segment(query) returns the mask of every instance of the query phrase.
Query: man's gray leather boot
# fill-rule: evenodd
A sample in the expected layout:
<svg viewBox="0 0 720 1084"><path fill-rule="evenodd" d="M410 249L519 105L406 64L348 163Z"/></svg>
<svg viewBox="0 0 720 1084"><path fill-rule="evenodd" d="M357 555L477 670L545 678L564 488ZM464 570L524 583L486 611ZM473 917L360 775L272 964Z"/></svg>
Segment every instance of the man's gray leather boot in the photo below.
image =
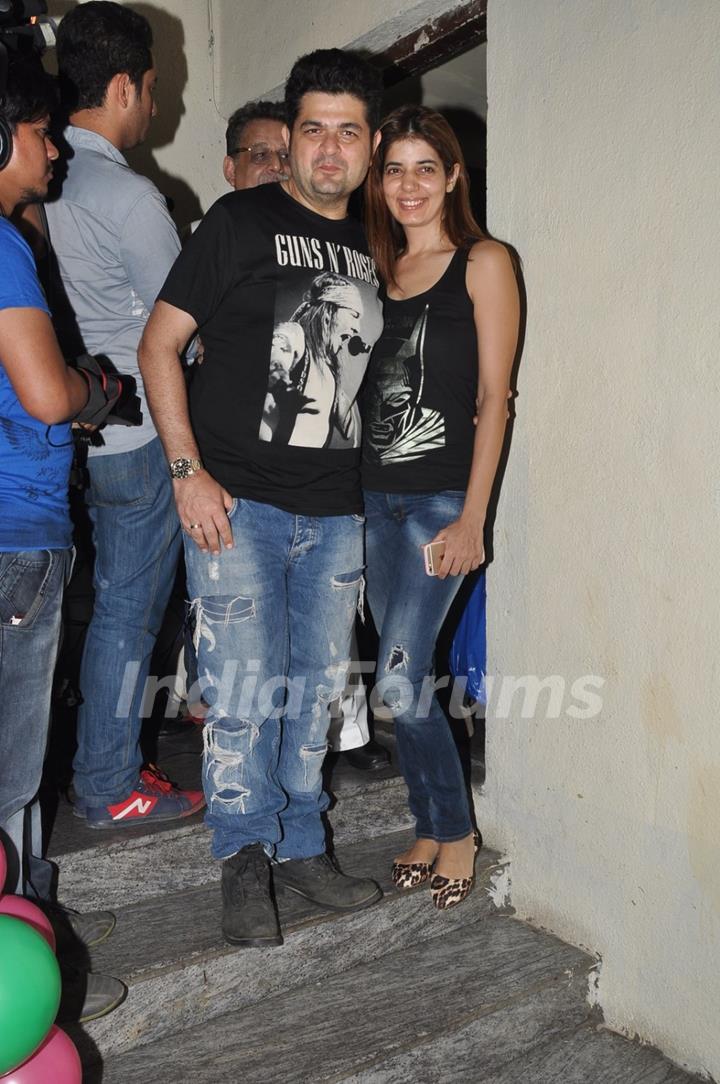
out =
<svg viewBox="0 0 720 1084"><path fill-rule="evenodd" d="M223 863L221 885L223 906L222 915L222 932L226 941L234 946L251 947L275 946L283 944L272 888L270 864L262 844L257 843L246 847Z"/></svg>
<svg viewBox="0 0 720 1084"><path fill-rule="evenodd" d="M325 909L333 911L356 911L370 906L382 898L382 891L373 879L348 876L342 873L331 855L324 853L305 859L294 859L273 864L273 876L276 887L283 887L298 894Z"/></svg>

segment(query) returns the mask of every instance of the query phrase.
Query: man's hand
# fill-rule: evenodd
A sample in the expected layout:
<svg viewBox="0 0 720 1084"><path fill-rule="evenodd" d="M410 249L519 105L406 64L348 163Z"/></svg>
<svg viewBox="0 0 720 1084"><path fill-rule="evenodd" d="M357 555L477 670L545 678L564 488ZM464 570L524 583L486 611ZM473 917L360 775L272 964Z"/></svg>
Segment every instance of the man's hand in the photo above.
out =
<svg viewBox="0 0 720 1084"><path fill-rule="evenodd" d="M437 533L432 542L445 542L445 549L438 573L438 578L443 579L450 575L466 575L480 566L484 561L483 521L461 517Z"/></svg>
<svg viewBox="0 0 720 1084"><path fill-rule="evenodd" d="M233 503L233 498L206 470L202 470L186 478L175 479L173 483L176 505L182 526L201 551L219 555L223 544L229 550L233 545L232 531L227 515Z"/></svg>

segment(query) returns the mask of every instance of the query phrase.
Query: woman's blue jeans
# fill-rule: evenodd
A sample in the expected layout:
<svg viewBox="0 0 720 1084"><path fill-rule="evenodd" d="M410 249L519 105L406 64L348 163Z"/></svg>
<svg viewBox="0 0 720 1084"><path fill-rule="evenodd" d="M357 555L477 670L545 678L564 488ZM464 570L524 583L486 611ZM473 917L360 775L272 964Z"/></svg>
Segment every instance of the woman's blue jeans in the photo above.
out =
<svg viewBox="0 0 720 1084"><path fill-rule="evenodd" d="M321 774L330 720L329 705L343 694L350 660L351 633L363 579L363 516L310 517L292 514L272 505L236 499L228 515L235 545L217 556L201 552L192 540L185 538L187 583L194 614L200 688L188 692L193 701L203 698L210 706L204 730L203 782L207 806L206 822L213 830L212 854L221 860L258 841L279 859L308 858L325 851L325 835L322 816L328 805Z"/></svg>
<svg viewBox="0 0 720 1084"><path fill-rule="evenodd" d="M451 843L467 836L473 830L460 758L447 720L434 691L434 659L436 639L463 579L449 576L443 580L426 575L421 547L433 539L438 530L457 519L463 509L464 493L460 491L396 494L365 491L367 582L368 600L380 639L378 655L376 692L394 715L399 765L409 791L409 805L416 822L416 837Z"/></svg>

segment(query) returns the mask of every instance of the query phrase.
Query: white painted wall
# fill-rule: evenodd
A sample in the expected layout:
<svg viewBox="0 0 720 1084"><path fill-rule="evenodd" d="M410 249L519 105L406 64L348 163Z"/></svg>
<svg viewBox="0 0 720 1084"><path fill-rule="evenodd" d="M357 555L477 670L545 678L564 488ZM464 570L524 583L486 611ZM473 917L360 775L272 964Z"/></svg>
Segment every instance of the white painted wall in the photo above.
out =
<svg viewBox="0 0 720 1084"><path fill-rule="evenodd" d="M603 712L595 719L522 717L517 698L511 717L488 722L488 781L478 810L485 834L511 859L512 901L520 915L602 955L598 997L609 1025L652 1041L682 1063L720 1077L720 693L717 656L720 640L719 380L720 215L717 210L720 169L720 5L714 0L677 4L669 0L490 0L488 33L488 224L517 247L524 261L529 311L513 446L498 515L490 588L491 670L501 675L601 675L605 679Z"/></svg>

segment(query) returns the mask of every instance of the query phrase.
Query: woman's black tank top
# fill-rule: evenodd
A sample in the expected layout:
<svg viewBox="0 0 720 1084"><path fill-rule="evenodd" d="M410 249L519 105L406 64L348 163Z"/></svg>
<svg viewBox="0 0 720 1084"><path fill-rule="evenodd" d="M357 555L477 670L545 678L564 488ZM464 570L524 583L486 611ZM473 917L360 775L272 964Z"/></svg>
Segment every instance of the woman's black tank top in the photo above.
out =
<svg viewBox="0 0 720 1084"><path fill-rule="evenodd" d="M478 375L477 339L472 304L464 281L469 249L457 249L442 277L427 291L402 301L383 296L385 329L373 349L364 390L362 479L364 489L386 492L434 491L467 488L473 449Z"/></svg>

